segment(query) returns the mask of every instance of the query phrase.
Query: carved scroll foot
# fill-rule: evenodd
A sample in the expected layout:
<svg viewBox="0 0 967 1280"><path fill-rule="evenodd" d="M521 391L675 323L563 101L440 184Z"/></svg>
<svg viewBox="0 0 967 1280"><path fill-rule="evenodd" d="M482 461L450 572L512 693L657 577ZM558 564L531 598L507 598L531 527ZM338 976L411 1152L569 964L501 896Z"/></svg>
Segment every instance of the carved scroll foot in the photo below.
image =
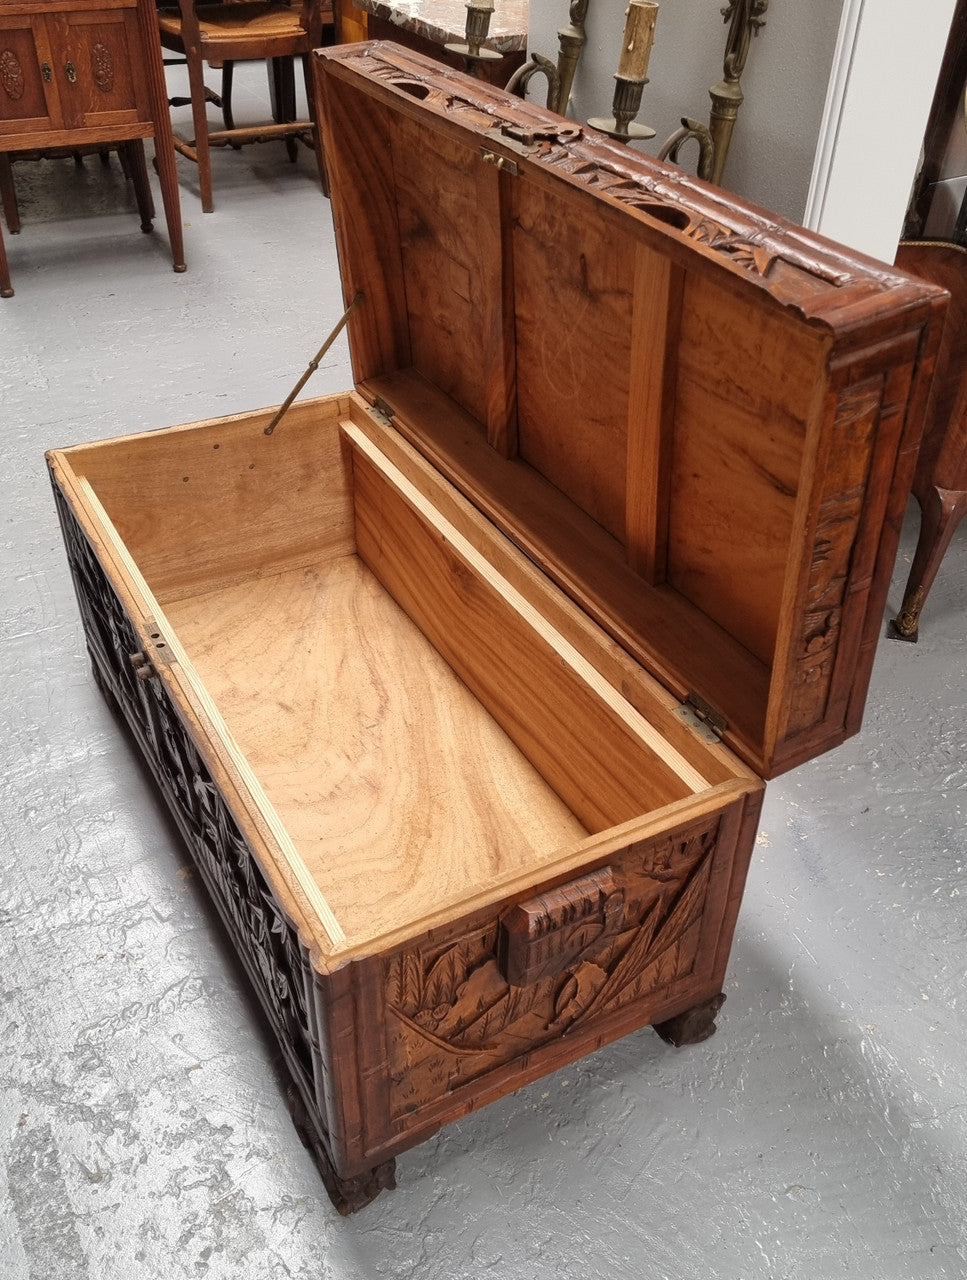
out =
<svg viewBox="0 0 967 1280"><path fill-rule="evenodd" d="M727 998L724 993L720 993L707 1001L663 1022L654 1024L654 1029L663 1040L676 1047L700 1043L713 1035L716 1029L715 1018Z"/></svg>
<svg viewBox="0 0 967 1280"><path fill-rule="evenodd" d="M358 1211L373 1201L382 1191L395 1189L395 1160L386 1161L363 1173L352 1178L339 1178L332 1164L328 1150L316 1129L295 1086L291 1084L285 1093L295 1128L303 1144L312 1155L331 1201L340 1215L347 1216Z"/></svg>

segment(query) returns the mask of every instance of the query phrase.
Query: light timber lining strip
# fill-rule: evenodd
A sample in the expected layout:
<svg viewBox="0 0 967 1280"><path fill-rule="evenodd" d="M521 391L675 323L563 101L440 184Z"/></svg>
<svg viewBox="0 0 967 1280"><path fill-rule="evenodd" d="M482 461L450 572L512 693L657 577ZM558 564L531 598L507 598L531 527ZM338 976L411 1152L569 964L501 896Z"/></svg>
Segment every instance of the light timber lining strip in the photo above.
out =
<svg viewBox="0 0 967 1280"><path fill-rule="evenodd" d="M83 494L104 531L112 550L124 568L136 590L140 594L197 699L203 708L216 734L250 793L253 801L275 840L283 858L334 947L344 946L346 936L330 906L312 876L253 770L232 736L225 721L121 537L90 483L85 477L77 477Z"/></svg>
<svg viewBox="0 0 967 1280"><path fill-rule="evenodd" d="M526 622L530 628L544 639L579 677L688 788L697 793L711 785L661 734L656 728L609 684L586 658L554 628L535 606L525 599L424 496L414 484L351 422L343 422L340 427L352 443L375 467L385 475L411 506L438 531L480 578L497 586L502 596Z"/></svg>

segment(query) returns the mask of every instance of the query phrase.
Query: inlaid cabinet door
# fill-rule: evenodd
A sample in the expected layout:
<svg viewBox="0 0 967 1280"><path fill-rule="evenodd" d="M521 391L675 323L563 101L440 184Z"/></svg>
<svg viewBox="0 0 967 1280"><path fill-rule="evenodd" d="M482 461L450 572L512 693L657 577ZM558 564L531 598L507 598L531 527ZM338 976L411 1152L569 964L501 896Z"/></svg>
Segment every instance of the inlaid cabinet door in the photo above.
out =
<svg viewBox="0 0 967 1280"><path fill-rule="evenodd" d="M54 61L49 43L46 23L36 15L28 16L5 14L0 10L0 136L46 132L59 127L60 111L59 99L54 76Z"/></svg>
<svg viewBox="0 0 967 1280"><path fill-rule="evenodd" d="M62 65L55 69L66 128L108 128L149 120L151 116L146 85L138 70L143 62L139 45L141 39L136 9L132 7L96 10L66 8L47 19L58 28L58 36L51 35L51 43L57 45Z"/></svg>

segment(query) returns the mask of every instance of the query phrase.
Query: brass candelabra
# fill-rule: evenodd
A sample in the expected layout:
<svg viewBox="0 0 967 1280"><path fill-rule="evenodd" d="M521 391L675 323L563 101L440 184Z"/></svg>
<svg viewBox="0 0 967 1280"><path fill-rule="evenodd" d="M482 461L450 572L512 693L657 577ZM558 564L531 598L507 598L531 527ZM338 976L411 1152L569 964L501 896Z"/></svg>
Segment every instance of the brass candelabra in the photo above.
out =
<svg viewBox="0 0 967 1280"><path fill-rule="evenodd" d="M700 177L718 183L721 179L738 112L744 99L741 82L752 39L762 29L769 0L731 0L719 11L728 26L722 80L710 87L711 108L708 126L688 117L682 117L682 127L670 136L659 150L659 157L677 161L682 148L690 141L695 141L699 149L697 170ZM655 130L637 122L655 31L659 5L648 0L630 0L615 83L611 117L592 118L588 123L623 143L655 137ZM533 53L507 84L507 89L524 97L532 78L541 74L547 81L547 107L563 115L566 110L574 77L586 40L585 24L590 0L571 0L568 25L558 30L559 48L557 62Z"/></svg>
<svg viewBox="0 0 967 1280"><path fill-rule="evenodd" d="M494 10L494 0L466 0L465 43L447 43L444 47L446 51L466 59L468 71L472 74L476 72L480 64L489 61L499 61L502 55L498 52L485 47L484 43L489 33L489 26Z"/></svg>

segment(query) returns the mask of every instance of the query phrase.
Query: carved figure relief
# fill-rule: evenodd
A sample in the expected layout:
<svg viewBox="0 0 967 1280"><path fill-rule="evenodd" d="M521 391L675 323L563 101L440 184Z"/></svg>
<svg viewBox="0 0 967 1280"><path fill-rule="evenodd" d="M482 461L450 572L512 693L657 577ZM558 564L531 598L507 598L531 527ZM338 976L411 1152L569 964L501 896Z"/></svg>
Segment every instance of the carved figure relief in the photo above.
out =
<svg viewBox="0 0 967 1280"><path fill-rule="evenodd" d="M114 64L110 50L103 43L95 43L91 50L92 75L95 83L100 90L105 93L110 93L114 87L115 73Z"/></svg>
<svg viewBox="0 0 967 1280"><path fill-rule="evenodd" d="M25 90L25 79L22 67L15 53L9 49L5 49L0 54L0 85L11 100L18 100L23 97Z"/></svg>
<svg viewBox="0 0 967 1280"><path fill-rule="evenodd" d="M694 965L718 828L717 817L709 827L633 847L613 869L615 882L625 899L625 927L610 937L603 922L598 949L587 950L565 970L517 987L504 978L499 961L500 927L496 919L443 949L425 946L402 952L387 962L385 975L389 1022L391 1108L397 1118L564 1033L690 975Z"/></svg>
<svg viewBox="0 0 967 1280"><path fill-rule="evenodd" d="M825 495L819 507L804 617L804 630L799 642L797 687L791 698L789 723L791 727L809 724L815 717L814 701L828 686L838 647L846 593L857 538L861 526L860 517L867 492L875 426L879 418L884 387L881 377L845 392L838 406L831 455L826 464L826 474L838 476L837 488Z"/></svg>

